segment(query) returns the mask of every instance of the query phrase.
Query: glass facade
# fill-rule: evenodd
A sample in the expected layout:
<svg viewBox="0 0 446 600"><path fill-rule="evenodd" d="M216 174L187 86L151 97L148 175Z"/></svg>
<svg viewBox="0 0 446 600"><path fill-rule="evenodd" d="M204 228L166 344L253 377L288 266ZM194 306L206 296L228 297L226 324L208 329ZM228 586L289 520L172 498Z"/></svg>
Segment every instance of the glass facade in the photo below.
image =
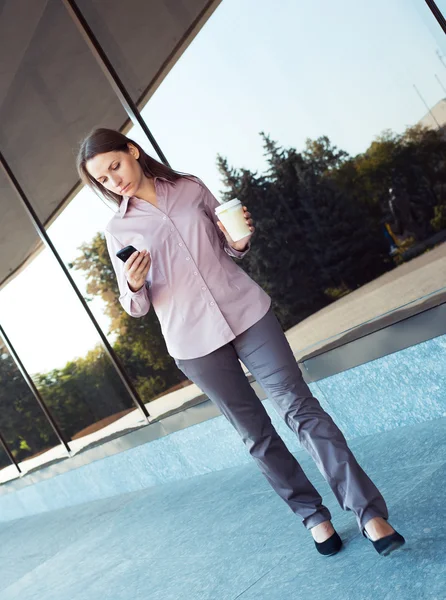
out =
<svg viewBox="0 0 446 600"><path fill-rule="evenodd" d="M257 229L252 249L240 265L272 296L273 306L297 356L380 316L444 291L446 223L446 47L444 34L426 2L393 0L296 3L285 0L278 5L265 0L223 0L184 51L179 51L182 31L197 25L202 9L200 2L177 3L177 12L161 1L157 10L134 0L104 12L104 3L80 1L76 3L134 103L141 103L141 115L173 169L199 176L221 201L238 196L252 213ZM0 322L49 410L73 451L121 430L146 424L123 380L123 372L134 387L135 395L154 417L177 408L190 398L188 382L168 355L154 311L137 320L124 313L102 233L115 208L86 188L67 190L67 181L75 181L75 154L80 141L94 127L121 128L157 159L157 154L140 127L129 125L126 112L63 1L34 2L31 27L8 55L12 68L0 107L0 151L119 361L115 361L49 247L39 246L39 237L13 183L0 171L3 217L2 238L8 257L0 265L5 274L0 292ZM0 431L18 463L58 450L59 440L5 346L0 356ZM127 44L120 32L123 24L136 38ZM11 463L0 448L0 470ZM168 69L166 59L178 61Z"/></svg>
<svg viewBox="0 0 446 600"><path fill-rule="evenodd" d="M278 7L270 2L246 2L242 7L230 0L222 3L216 14L156 92L142 113L175 167L201 176L221 198L241 196L256 217L258 230L256 246L242 264L273 297L275 308L286 330L321 310L318 316L301 325L302 343L313 344L443 288L444 280L440 270L426 268L417 279L407 273L395 284L395 268L443 242L445 197L442 165L446 156L444 133L446 114L440 119L445 101L446 72L441 61L445 48L444 36L424 3L391 1L330 3L320 0L311 4L284 2ZM436 26L439 36L432 36L425 23ZM181 90L181 102L177 101L175 90ZM226 35L231 28L231 46Z"/></svg>

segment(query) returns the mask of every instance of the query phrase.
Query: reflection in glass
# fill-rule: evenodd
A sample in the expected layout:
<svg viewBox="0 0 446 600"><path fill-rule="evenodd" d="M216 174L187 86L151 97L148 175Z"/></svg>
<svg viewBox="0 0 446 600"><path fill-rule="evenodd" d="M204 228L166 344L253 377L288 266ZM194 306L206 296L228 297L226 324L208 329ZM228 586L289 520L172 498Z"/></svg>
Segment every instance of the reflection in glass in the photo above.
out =
<svg viewBox="0 0 446 600"><path fill-rule="evenodd" d="M12 465L12 464L9 458L1 443L0 444L0 471ZM18 473L18 472L14 466L15 471ZM1 482L1 477L0 480Z"/></svg>
<svg viewBox="0 0 446 600"><path fill-rule="evenodd" d="M438 80L446 84L446 71L441 69L438 53L446 50L426 26L426 20L438 27L431 14L418 12L414 3L383 0L373 2L348 0L341 5L320 0L310 3L283 2L280 10L267 2L225 0L143 110L143 115L175 169L199 175L223 201L237 196L252 212L257 228L252 249L240 265L273 297L273 305L284 329L302 323L301 347L340 332L444 287L446 224L446 99ZM231 30L231 44L227 38L228 26Z"/></svg>
<svg viewBox="0 0 446 600"><path fill-rule="evenodd" d="M0 291L0 311L4 328L24 366L30 374L43 400L66 436L72 438L81 436L108 425L112 421L133 410L133 404L109 359L92 325L55 260L45 249L33 262ZM31 399L25 402L25 388L20 388L20 409L24 411L11 428L11 434L18 438L23 427L27 427L36 416L32 411L37 410ZM85 345L83 336L94 341L90 350L82 352ZM11 402L12 390L5 388L5 402ZM3 366L13 369L8 355L4 355ZM49 285L41 285L42 273ZM32 289L32 302L28 291ZM67 355L71 350L71 358L67 360Z"/></svg>
<svg viewBox="0 0 446 600"><path fill-rule="evenodd" d="M0 431L16 461L20 462L29 458L45 452L59 445L59 441L48 422L10 354L0 343Z"/></svg>

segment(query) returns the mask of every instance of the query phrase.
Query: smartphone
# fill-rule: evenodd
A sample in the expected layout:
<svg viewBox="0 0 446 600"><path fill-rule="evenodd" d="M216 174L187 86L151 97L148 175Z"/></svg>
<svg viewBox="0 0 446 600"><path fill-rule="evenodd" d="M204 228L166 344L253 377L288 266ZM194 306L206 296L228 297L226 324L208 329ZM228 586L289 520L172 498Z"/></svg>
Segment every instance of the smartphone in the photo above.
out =
<svg viewBox="0 0 446 600"><path fill-rule="evenodd" d="M134 246L130 245L128 245L117 252L116 255L119 258L124 262L126 262L131 255L137 250Z"/></svg>

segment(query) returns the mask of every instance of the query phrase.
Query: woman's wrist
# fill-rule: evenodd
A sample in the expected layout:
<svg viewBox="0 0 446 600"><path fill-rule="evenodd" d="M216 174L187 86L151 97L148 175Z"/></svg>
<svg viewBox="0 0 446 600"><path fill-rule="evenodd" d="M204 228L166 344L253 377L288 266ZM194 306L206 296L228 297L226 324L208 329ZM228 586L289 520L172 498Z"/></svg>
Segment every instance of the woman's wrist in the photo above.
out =
<svg viewBox="0 0 446 600"><path fill-rule="evenodd" d="M230 246L235 250L241 252L243 252L247 250L249 246L249 240L242 248L237 245L237 242L234 243Z"/></svg>
<svg viewBox="0 0 446 600"><path fill-rule="evenodd" d="M144 286L140 286L139 288L134 289L129 282L127 282L129 289L134 293L135 293L139 292L142 288Z"/></svg>

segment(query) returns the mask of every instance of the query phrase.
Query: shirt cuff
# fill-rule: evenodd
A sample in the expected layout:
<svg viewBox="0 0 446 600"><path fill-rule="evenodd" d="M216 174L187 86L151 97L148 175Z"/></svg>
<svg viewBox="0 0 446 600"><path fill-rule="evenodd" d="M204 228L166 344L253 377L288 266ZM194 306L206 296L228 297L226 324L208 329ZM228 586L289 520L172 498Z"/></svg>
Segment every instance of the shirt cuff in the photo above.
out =
<svg viewBox="0 0 446 600"><path fill-rule="evenodd" d="M249 241L247 246L245 250L243 251L238 251L228 244L228 254L229 254L234 257L240 259L244 257L250 249L251 247L251 241Z"/></svg>

